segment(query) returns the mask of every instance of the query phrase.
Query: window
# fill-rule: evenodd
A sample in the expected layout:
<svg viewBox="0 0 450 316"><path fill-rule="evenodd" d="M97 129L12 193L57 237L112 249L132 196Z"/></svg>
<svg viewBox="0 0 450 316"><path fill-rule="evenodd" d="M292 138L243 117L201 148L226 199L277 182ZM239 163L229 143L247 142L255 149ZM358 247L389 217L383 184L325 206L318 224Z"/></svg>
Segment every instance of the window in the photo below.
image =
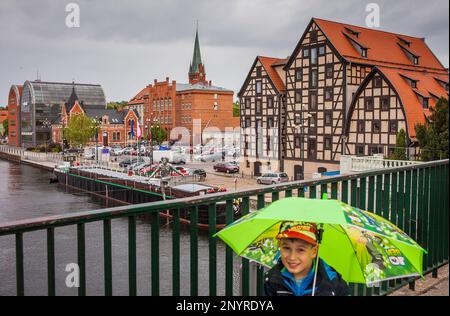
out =
<svg viewBox="0 0 450 316"><path fill-rule="evenodd" d="M295 102L297 103L301 103L302 101L302 95L301 91L296 91L295 94Z"/></svg>
<svg viewBox="0 0 450 316"><path fill-rule="evenodd" d="M317 48L312 48L311 51L311 64L313 65L317 65L318 59L318 57Z"/></svg>
<svg viewBox="0 0 450 316"><path fill-rule="evenodd" d="M326 78L329 79L334 77L334 76L333 72L334 73L333 65L327 65L326 68Z"/></svg>
<svg viewBox="0 0 450 316"><path fill-rule="evenodd" d="M309 105L309 109L312 110L317 110L318 97L316 92L311 92L310 94Z"/></svg>
<svg viewBox="0 0 450 316"><path fill-rule="evenodd" d="M315 134L317 131L317 115L313 113L309 119L309 133L311 134Z"/></svg>
<svg viewBox="0 0 450 316"><path fill-rule="evenodd" d="M365 121L358 121L357 124L357 132L360 133L365 133Z"/></svg>
<svg viewBox="0 0 450 316"><path fill-rule="evenodd" d="M256 68L256 75L259 79L262 75L262 68L263 67L259 66L257 67Z"/></svg>
<svg viewBox="0 0 450 316"><path fill-rule="evenodd" d="M325 91L325 101L333 101L333 88L326 88Z"/></svg>
<svg viewBox="0 0 450 316"><path fill-rule="evenodd" d="M317 144L315 139L309 139L308 142L308 158L311 159L316 159L317 153Z"/></svg>
<svg viewBox="0 0 450 316"><path fill-rule="evenodd" d="M331 150L332 148L332 141L331 137L325 137L324 140L324 149L327 150Z"/></svg>
<svg viewBox="0 0 450 316"><path fill-rule="evenodd" d="M256 81L256 94L262 94L262 82L260 81Z"/></svg>
<svg viewBox="0 0 450 316"><path fill-rule="evenodd" d="M311 31L310 36L310 41L313 42L317 42L318 38L318 32L316 31Z"/></svg>
<svg viewBox="0 0 450 316"><path fill-rule="evenodd" d="M301 122L301 116L300 114L296 114L294 118L294 123L295 125L299 125L303 124Z"/></svg>
<svg viewBox="0 0 450 316"><path fill-rule="evenodd" d="M245 99L245 107L246 109L250 109L251 107L251 99Z"/></svg>
<svg viewBox="0 0 450 316"><path fill-rule="evenodd" d="M373 97L369 97L365 98L365 110L368 111L373 111L374 109L374 101Z"/></svg>
<svg viewBox="0 0 450 316"><path fill-rule="evenodd" d="M266 138L266 142L267 154L269 154L269 152L271 149L271 139L268 135Z"/></svg>
<svg viewBox="0 0 450 316"><path fill-rule="evenodd" d="M382 154L383 152L383 148L378 146L369 146L369 155Z"/></svg>
<svg viewBox="0 0 450 316"><path fill-rule="evenodd" d="M419 58L415 56L414 55L413 60L414 65L418 65L419 63Z"/></svg>
<svg viewBox="0 0 450 316"><path fill-rule="evenodd" d="M245 121L245 127L247 128L251 127L251 118L246 118Z"/></svg>
<svg viewBox="0 0 450 316"><path fill-rule="evenodd" d="M295 74L296 81L300 81L302 80L302 76L303 74L302 69L296 69Z"/></svg>
<svg viewBox="0 0 450 316"><path fill-rule="evenodd" d="M256 99L256 113L257 115L261 115L262 113L262 102L259 98L257 101Z"/></svg>
<svg viewBox="0 0 450 316"><path fill-rule="evenodd" d="M398 126L397 121L390 121L389 124L389 133L392 134L397 134L398 132Z"/></svg>
<svg viewBox="0 0 450 316"><path fill-rule="evenodd" d="M325 126L332 126L332 111L326 111L325 113L325 117L324 122L325 120Z"/></svg>
<svg viewBox="0 0 450 316"><path fill-rule="evenodd" d="M273 128L274 126L274 118L272 117L268 117L267 122L267 127L269 128Z"/></svg>
<svg viewBox="0 0 450 316"><path fill-rule="evenodd" d="M274 99L272 97L268 97L270 98L267 98L267 104L268 108L273 108L274 104Z"/></svg>
<svg viewBox="0 0 450 316"><path fill-rule="evenodd" d="M301 142L301 138L300 136L296 136L295 139L295 146L296 148L300 148L302 147Z"/></svg>
<svg viewBox="0 0 450 316"><path fill-rule="evenodd" d="M357 156L364 156L365 152L364 147L364 145L358 145L356 148L356 152Z"/></svg>
<svg viewBox="0 0 450 316"><path fill-rule="evenodd" d="M375 133L380 133L381 129L380 122L379 120L374 120L372 123L372 132Z"/></svg>
<svg viewBox="0 0 450 316"><path fill-rule="evenodd" d="M390 106L390 98L388 97L383 97L380 99L381 105L381 110L385 111L388 110L389 110Z"/></svg>
<svg viewBox="0 0 450 316"><path fill-rule="evenodd" d="M317 70L312 70L311 73L311 79L310 84L312 88L316 88L318 85L318 74Z"/></svg>
<svg viewBox="0 0 450 316"><path fill-rule="evenodd" d="M374 88L381 88L382 86L382 78L380 77L375 77L373 81L373 84Z"/></svg>
<svg viewBox="0 0 450 316"><path fill-rule="evenodd" d="M361 51L361 55L363 58L367 58L368 56L368 50L364 48L362 48Z"/></svg>
<svg viewBox="0 0 450 316"><path fill-rule="evenodd" d="M308 58L309 56L309 49L308 48L304 48L303 51L303 58Z"/></svg>
<svg viewBox="0 0 450 316"><path fill-rule="evenodd" d="M326 51L325 46L326 45L322 45L320 46L319 46L318 50L319 50L318 54L320 55L318 56L324 56Z"/></svg>
<svg viewBox="0 0 450 316"><path fill-rule="evenodd" d="M411 80L411 86L413 89L417 89L417 81Z"/></svg>
<svg viewBox="0 0 450 316"><path fill-rule="evenodd" d="M422 98L422 105L424 109L428 109L429 107L429 98Z"/></svg>

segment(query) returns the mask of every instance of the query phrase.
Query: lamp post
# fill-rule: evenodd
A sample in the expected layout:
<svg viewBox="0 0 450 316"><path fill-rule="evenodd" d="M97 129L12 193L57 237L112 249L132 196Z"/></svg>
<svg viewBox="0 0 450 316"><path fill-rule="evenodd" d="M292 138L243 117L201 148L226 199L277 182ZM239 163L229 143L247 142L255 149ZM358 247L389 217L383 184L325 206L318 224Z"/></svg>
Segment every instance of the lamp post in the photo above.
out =
<svg viewBox="0 0 450 316"><path fill-rule="evenodd" d="M51 129L51 124L46 117L42 123L42 127L46 130L45 143L45 152L47 155L47 142L50 140L47 134L47 130L50 129ZM51 137L51 130L50 132L50 139Z"/></svg>
<svg viewBox="0 0 450 316"><path fill-rule="evenodd" d="M305 149L304 142L304 134L305 136L304 128L306 127L310 127L309 124L309 119L313 116L309 113L306 113L306 118L303 118L303 112L300 120L300 124L297 125L297 129L298 127L300 131L300 145L301 153L302 173L302 179L299 180L304 180L305 176L305 164L304 159L305 161L304 152L304 147ZM315 125L310 125L313 126Z"/></svg>
<svg viewBox="0 0 450 316"><path fill-rule="evenodd" d="M98 116L96 116L93 120L92 118L93 124L92 128L95 130L95 137L96 145L95 156L96 162L98 165L98 144L99 128L100 124L99 123Z"/></svg>

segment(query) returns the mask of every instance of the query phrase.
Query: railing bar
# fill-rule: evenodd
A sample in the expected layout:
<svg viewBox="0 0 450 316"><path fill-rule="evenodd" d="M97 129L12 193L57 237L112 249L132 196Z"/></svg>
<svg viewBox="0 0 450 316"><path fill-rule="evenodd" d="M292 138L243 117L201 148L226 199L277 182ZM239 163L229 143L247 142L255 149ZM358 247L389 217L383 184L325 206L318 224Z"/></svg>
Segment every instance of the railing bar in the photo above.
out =
<svg viewBox="0 0 450 316"><path fill-rule="evenodd" d="M137 286L136 263L136 217L131 215L128 219L128 246L129 278L129 296L137 296Z"/></svg>
<svg viewBox="0 0 450 316"><path fill-rule="evenodd" d="M78 256L79 278L79 284L78 295L81 296L86 296L86 262L85 253L86 255L85 248L85 225L83 224L78 224L77 227L77 246Z"/></svg>
<svg viewBox="0 0 450 316"><path fill-rule="evenodd" d="M172 261L173 259L172 268L172 273L173 281L172 279L173 296L180 296L180 211L181 210L177 209L172 211L173 220L172 227Z"/></svg>
<svg viewBox="0 0 450 316"><path fill-rule="evenodd" d="M160 213L153 213L151 217L151 290L152 296L160 296Z"/></svg>
<svg viewBox="0 0 450 316"><path fill-rule="evenodd" d="M24 271L23 250L23 234L21 233L17 233L15 234L16 240L16 278L17 296L23 296L25 295L24 290Z"/></svg>
<svg viewBox="0 0 450 316"><path fill-rule="evenodd" d="M191 287L191 296L198 296L198 225L198 207L191 207L190 212L190 263L191 281L190 279Z"/></svg>
<svg viewBox="0 0 450 316"><path fill-rule="evenodd" d="M242 278L241 282L242 286L242 296L247 297L250 295L250 284L249 280L250 276L249 269L249 260L244 258L242 258ZM242 214L245 215L249 214L250 208L250 201L249 197L245 197L243 198L242 209Z"/></svg>
<svg viewBox="0 0 450 316"><path fill-rule="evenodd" d="M216 232L216 204L215 203L208 205L209 217L209 276L209 296L216 296L217 294L217 239L213 237Z"/></svg>
<svg viewBox="0 0 450 316"><path fill-rule="evenodd" d="M226 249L226 268L225 275L226 273L225 288L225 295L228 296L233 296L233 251L227 244ZM227 200L226 203L226 223L227 225L231 224L234 220L233 211L233 200Z"/></svg>
<svg viewBox="0 0 450 316"><path fill-rule="evenodd" d="M105 292L105 296L113 296L112 281L112 245L111 224L111 220L104 220L103 223L104 245L104 272Z"/></svg>
<svg viewBox="0 0 450 316"><path fill-rule="evenodd" d="M55 286L55 247L54 232L54 228L50 227L51 228L47 228L47 262L48 284L48 296L54 296L56 295Z"/></svg>

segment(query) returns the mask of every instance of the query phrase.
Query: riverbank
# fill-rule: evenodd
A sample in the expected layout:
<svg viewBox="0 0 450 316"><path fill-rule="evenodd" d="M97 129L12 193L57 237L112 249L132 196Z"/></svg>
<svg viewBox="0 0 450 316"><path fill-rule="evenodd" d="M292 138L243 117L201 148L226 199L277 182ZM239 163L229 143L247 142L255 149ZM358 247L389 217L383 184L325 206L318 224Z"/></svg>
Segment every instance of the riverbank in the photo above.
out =
<svg viewBox="0 0 450 316"><path fill-rule="evenodd" d="M16 163L20 163L45 170L52 173L54 169L58 163L55 162L56 155L51 153L51 159L54 161L46 161L48 154L42 153L29 153L23 150L23 149L4 146L0 146L0 159ZM34 158L36 160L31 160Z"/></svg>

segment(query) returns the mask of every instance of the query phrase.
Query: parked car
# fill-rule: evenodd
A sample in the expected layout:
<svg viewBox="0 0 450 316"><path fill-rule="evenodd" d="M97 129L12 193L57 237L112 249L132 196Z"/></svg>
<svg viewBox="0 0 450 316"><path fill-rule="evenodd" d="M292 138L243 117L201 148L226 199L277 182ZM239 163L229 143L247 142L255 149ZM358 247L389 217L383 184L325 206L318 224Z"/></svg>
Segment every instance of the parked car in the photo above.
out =
<svg viewBox="0 0 450 316"><path fill-rule="evenodd" d="M231 173L235 173L239 172L239 166L229 163L219 163L215 165L214 165L213 169L217 172L224 172L229 174Z"/></svg>
<svg viewBox="0 0 450 316"><path fill-rule="evenodd" d="M211 162L222 161L223 157L224 156L220 153L216 153L214 154L205 154L199 155L194 158L194 160L205 162Z"/></svg>
<svg viewBox="0 0 450 316"><path fill-rule="evenodd" d="M189 175L189 173L187 169L182 167L174 167L174 169L175 169L182 174L186 176L187 175ZM175 172L172 172L171 176L178 176L180 175Z"/></svg>
<svg viewBox="0 0 450 316"><path fill-rule="evenodd" d="M112 149L111 147L110 154L113 156L119 156L123 154L124 154L125 149L120 147L113 147Z"/></svg>
<svg viewBox="0 0 450 316"><path fill-rule="evenodd" d="M132 165L138 163L136 162L140 162L141 163L145 161L141 158L139 159L137 158L130 159L128 159L124 160L119 163L119 167L126 168L131 166Z"/></svg>
<svg viewBox="0 0 450 316"><path fill-rule="evenodd" d="M258 178L257 179L257 183L260 184L277 184L287 182L289 182L289 178L287 174L285 173L267 173Z"/></svg>
<svg viewBox="0 0 450 316"><path fill-rule="evenodd" d="M190 176L195 175L199 176L200 180L202 180L206 179L207 175L206 171L203 169L189 169L188 172Z"/></svg>

